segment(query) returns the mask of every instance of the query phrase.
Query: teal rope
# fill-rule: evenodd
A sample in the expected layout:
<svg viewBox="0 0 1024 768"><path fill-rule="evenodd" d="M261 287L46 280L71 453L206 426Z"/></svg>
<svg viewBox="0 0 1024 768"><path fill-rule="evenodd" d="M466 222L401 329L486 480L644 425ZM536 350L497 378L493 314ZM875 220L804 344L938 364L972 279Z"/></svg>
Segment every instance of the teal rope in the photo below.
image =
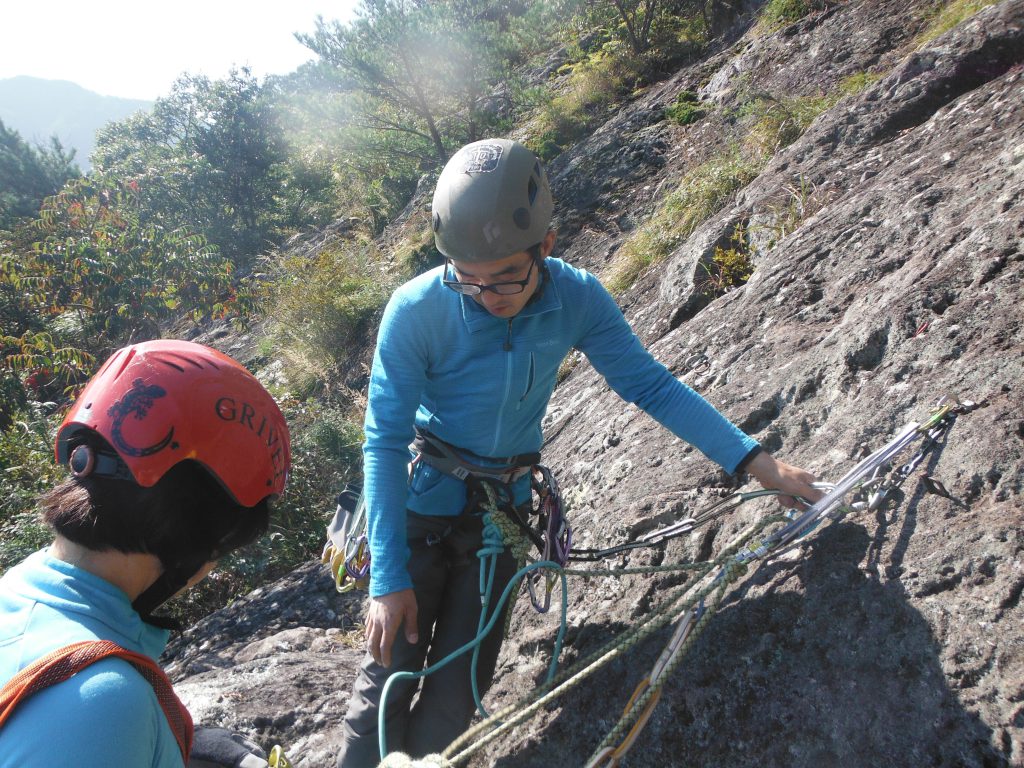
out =
<svg viewBox="0 0 1024 768"><path fill-rule="evenodd" d="M501 608L524 577L530 572L542 568L562 571L559 565L551 561L541 561L529 564L517 572L505 587L494 611L476 637L435 664L422 670L414 672L400 671L391 674L383 687L378 717L378 742L381 759L387 756L385 715L387 698L393 685L400 680L410 680L422 678L437 671L468 651L478 647L484 637L492 631L501 612ZM566 615L568 606L566 577L562 573L562 621L555 643L553 659L549 668L548 681L553 677L557 668L557 660L562 648L566 631ZM493 580L488 586L489 590L493 588Z"/></svg>
<svg viewBox="0 0 1024 768"><path fill-rule="evenodd" d="M475 704L483 716L487 717L479 690L478 675L478 661L482 642L488 633L483 631L486 623L498 558L505 550L503 534L494 521L490 511L483 515L483 525L482 546L477 555L481 562L479 574L480 582L481 608L476 641L474 647L471 665L471 685ZM501 602L493 613L496 617L500 612ZM486 560L488 571L485 584L484 568Z"/></svg>

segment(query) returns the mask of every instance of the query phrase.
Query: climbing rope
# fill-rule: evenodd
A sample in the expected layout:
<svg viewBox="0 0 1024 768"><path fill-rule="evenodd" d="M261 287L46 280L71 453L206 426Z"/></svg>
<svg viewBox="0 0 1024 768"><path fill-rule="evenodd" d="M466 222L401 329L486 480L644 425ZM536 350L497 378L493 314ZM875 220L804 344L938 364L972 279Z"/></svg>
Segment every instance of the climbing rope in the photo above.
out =
<svg viewBox="0 0 1024 768"><path fill-rule="evenodd" d="M736 492L707 508L694 517L687 517L670 525L643 535L635 541L620 544L605 548L574 548L567 559L571 562L596 562L633 549L652 547L689 533L699 527L719 518L747 502L760 498L779 495L778 491L765 489L751 491Z"/></svg>
<svg viewBox="0 0 1024 768"><path fill-rule="evenodd" d="M734 561L742 546L767 525L785 520L783 516L774 516L761 521L713 561L702 563L682 563L664 570L695 571L696 577L673 590L658 609L650 613L638 623L536 689L531 696L500 711L468 730L445 750L443 755L448 761L445 765L458 765L495 739L531 717L536 712L579 685L587 678L609 663L624 656L639 643L697 606L706 607L693 630L653 682L649 679L644 691L635 696L626 712L606 739L617 739L630 728L629 719L635 719L634 710L639 712L660 689L702 630L730 584L746 571L745 565ZM609 569L610 574L639 570L647 573L650 569ZM712 580L707 578L717 565L725 569ZM597 575L592 571L584 571L580 575ZM603 742L600 751L608 745Z"/></svg>
<svg viewBox="0 0 1024 768"><path fill-rule="evenodd" d="M525 564L531 542L505 509L493 484L485 483L487 501L484 505L482 517L482 543L477 555L480 560L480 581L481 611L476 637L435 664L416 672L398 671L389 676L382 690L378 720L379 749L382 758L387 757L386 720L386 701L394 685L403 680L419 679L437 671L465 653L472 652L471 681L474 699L479 712L486 719L488 714L482 702L477 676L479 652L483 641L491 632L505 605L517 595L521 581L534 571L546 569L561 569L560 564L548 561ZM498 559L508 547L519 569L505 587L500 597L491 608ZM548 675L549 679L555 674L567 626L565 619L568 609L568 592L565 576L561 574L562 586L562 621L556 640ZM506 633L512 613L511 606L506 613L506 622L502 631Z"/></svg>
<svg viewBox="0 0 1024 768"><path fill-rule="evenodd" d="M423 762L387 763L396 766L456 766L512 729L653 634L674 622L673 633L650 673L638 683L621 716L585 764L587 768L614 768L630 749L658 703L664 685L686 657L720 605L730 586L743 577L752 561L768 559L792 548L824 522L838 520L851 511L878 508L911 474L948 433L958 415L977 409L978 403L942 403L924 424L910 424L881 449L863 459L836 483L824 485L826 496L800 512L794 511L765 518L743 533L712 562L613 569L568 569L549 561L526 565L507 586L482 634L489 632L502 605L530 569L548 569L562 577L563 631L567 606L566 576L591 576L692 570L696 576L670 592L660 607L638 623L571 666L553 675L561 642L556 646L547 680L528 697L494 713L466 731L441 754L422 758ZM777 494L777 490L736 493L695 516L647 535L642 541L591 552L604 557L634 548L668 541L751 500ZM898 469L890 469L891 461L917 439L923 439L919 451ZM942 496L949 493L933 480L925 486Z"/></svg>

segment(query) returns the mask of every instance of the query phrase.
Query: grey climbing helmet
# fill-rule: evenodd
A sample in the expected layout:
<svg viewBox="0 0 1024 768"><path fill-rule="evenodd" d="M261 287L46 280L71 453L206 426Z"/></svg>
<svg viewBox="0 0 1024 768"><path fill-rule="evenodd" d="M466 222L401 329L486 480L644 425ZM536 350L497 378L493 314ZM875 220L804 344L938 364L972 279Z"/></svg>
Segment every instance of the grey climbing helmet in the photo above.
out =
<svg viewBox="0 0 1024 768"><path fill-rule="evenodd" d="M433 198L432 217L436 246L443 255L454 260L474 263L497 260L527 249L541 242L548 231L552 216L553 202L547 178L541 163L532 152L520 143L505 139L486 139L466 145L451 158L440 175Z"/></svg>

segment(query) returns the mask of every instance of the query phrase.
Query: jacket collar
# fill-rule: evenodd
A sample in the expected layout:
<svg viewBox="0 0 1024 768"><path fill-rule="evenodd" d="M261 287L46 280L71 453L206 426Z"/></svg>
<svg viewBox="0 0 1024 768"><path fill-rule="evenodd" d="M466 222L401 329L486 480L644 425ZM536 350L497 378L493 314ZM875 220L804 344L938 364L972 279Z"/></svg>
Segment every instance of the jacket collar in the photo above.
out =
<svg viewBox="0 0 1024 768"><path fill-rule="evenodd" d="M514 320L543 314L551 311L560 310L562 306L558 292L549 270L542 269L543 282L539 287L540 295L528 302L520 312L512 318ZM492 328L497 324L505 324L507 319L493 316L471 297L452 293L454 297L461 302L461 308L463 319L470 333Z"/></svg>

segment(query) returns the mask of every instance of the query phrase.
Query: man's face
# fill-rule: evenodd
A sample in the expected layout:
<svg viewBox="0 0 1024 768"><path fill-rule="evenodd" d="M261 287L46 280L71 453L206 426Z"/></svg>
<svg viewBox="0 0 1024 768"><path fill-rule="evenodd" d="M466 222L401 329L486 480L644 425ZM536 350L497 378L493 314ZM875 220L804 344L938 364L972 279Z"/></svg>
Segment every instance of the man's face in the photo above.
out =
<svg viewBox="0 0 1024 768"><path fill-rule="evenodd" d="M512 318L520 312L533 295L539 283L540 266L533 263L533 258L526 250L497 260L483 263L476 263L451 260L455 278L461 282L482 285L505 282L528 280L522 293L501 295L489 290L485 290L472 298L495 317Z"/></svg>

